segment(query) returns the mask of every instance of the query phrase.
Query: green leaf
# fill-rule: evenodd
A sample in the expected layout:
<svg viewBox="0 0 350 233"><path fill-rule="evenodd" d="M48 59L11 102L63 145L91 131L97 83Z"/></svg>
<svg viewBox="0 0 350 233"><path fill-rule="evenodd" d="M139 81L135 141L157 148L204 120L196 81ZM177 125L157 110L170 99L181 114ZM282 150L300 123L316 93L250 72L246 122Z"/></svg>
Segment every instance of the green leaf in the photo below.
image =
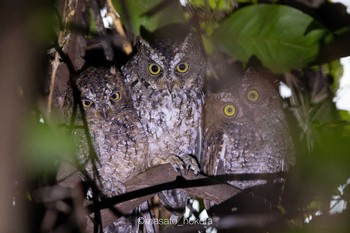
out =
<svg viewBox="0 0 350 233"><path fill-rule="evenodd" d="M230 0L209 0L209 4L212 9L215 10L223 10L228 11L233 9L236 5L234 1Z"/></svg>
<svg viewBox="0 0 350 233"><path fill-rule="evenodd" d="M322 68L323 72L327 75L329 75L331 76L333 80L330 86L333 93L336 93L339 87L341 77L343 76L343 65L341 64L339 59L338 59L323 65Z"/></svg>
<svg viewBox="0 0 350 233"><path fill-rule="evenodd" d="M140 35L140 26L144 26L148 31L153 31L163 26L170 24L181 23L185 23L184 13L179 1L150 0L133 0L121 1L113 0L113 3L117 11L121 18L123 24L131 31L136 35ZM125 2L122 6L121 2Z"/></svg>
<svg viewBox="0 0 350 233"><path fill-rule="evenodd" d="M28 169L32 170L34 172L39 173L54 173L56 168L57 162L63 159L68 156L69 157L73 155L75 150L74 142L71 137L69 137L64 129L51 126L35 122L31 119L25 123L23 130L21 150L24 157L24 161Z"/></svg>
<svg viewBox="0 0 350 233"><path fill-rule="evenodd" d="M317 57L320 46L324 39L331 35L329 31L308 15L294 8L281 5L274 5L260 4L246 7L238 10L225 20L215 32L212 37L213 43L221 50L235 57L244 62L248 62L253 57L258 58L263 65L275 72L282 72L287 71L293 68L300 68L305 66L311 62Z"/></svg>

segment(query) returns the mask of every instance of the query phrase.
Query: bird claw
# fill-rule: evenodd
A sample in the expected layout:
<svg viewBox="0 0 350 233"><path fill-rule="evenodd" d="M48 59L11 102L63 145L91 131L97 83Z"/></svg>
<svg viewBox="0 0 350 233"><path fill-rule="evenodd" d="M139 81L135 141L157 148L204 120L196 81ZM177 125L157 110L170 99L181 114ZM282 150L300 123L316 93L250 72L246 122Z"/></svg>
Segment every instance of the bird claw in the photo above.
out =
<svg viewBox="0 0 350 233"><path fill-rule="evenodd" d="M117 190L118 194L121 194L126 193L127 189L126 191L126 187L124 183L118 182Z"/></svg>
<svg viewBox="0 0 350 233"><path fill-rule="evenodd" d="M189 170L192 170L196 176L197 175L200 173L200 169L198 163L196 159L190 155L186 154L188 155L183 156L182 158L185 168L185 174L187 175Z"/></svg>
<svg viewBox="0 0 350 233"><path fill-rule="evenodd" d="M109 196L115 196L120 195L126 193L126 187L124 183L118 181L114 183L113 187L109 187L108 189L110 191L106 194Z"/></svg>
<svg viewBox="0 0 350 233"><path fill-rule="evenodd" d="M174 168L178 173L180 176L187 175L190 170L192 170L196 175L199 174L200 171L199 166L196 160L190 155L186 155L181 157L175 156L170 157L170 158L168 159L172 161L170 162Z"/></svg>
<svg viewBox="0 0 350 233"><path fill-rule="evenodd" d="M196 159L190 155L187 154L180 157L181 156L172 155L169 157L165 159L159 159L159 158L152 161L152 165L165 164L170 163L180 176L187 175L190 169L191 170L196 174L194 175L198 175L200 171L198 163Z"/></svg>

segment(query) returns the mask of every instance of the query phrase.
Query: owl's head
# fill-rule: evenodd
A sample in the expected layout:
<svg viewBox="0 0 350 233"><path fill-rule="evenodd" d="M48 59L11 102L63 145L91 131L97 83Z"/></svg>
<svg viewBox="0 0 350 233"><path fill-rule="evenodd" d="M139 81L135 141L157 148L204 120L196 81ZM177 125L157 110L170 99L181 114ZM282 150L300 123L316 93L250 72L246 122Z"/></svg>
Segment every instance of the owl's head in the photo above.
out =
<svg viewBox="0 0 350 233"><path fill-rule="evenodd" d="M257 110L261 109L261 111L269 110L267 108L273 108L277 107L281 108L280 103L281 105L280 99L281 101L280 95L278 91L276 79L271 75L264 74L263 72L259 73L254 70L254 69L250 67L245 72L242 78L238 80L240 88L239 89L239 94L242 99L246 105Z"/></svg>
<svg viewBox="0 0 350 233"><path fill-rule="evenodd" d="M88 121L92 119L111 120L118 115L131 107L131 101L120 73L113 68L110 70L106 68L93 68L91 67L80 74L76 81L77 86L81 94L81 102L86 114Z"/></svg>
<svg viewBox="0 0 350 233"><path fill-rule="evenodd" d="M127 65L123 69L126 76L126 82L133 84L140 82L148 88L171 92L184 89L202 88L204 83L205 69L205 59L201 49L191 33L183 39L158 39L151 43L149 43L141 38L138 39L137 49L137 53ZM130 76L130 70L135 71Z"/></svg>
<svg viewBox="0 0 350 233"><path fill-rule="evenodd" d="M244 120L244 106L237 97L233 91L228 89L224 90L221 90L217 92L208 92L206 96L204 107L205 111L204 112L204 120L205 128L211 130L216 130L224 128L234 123L238 123L239 121Z"/></svg>
<svg viewBox="0 0 350 233"><path fill-rule="evenodd" d="M259 122L262 118L271 117L275 114L275 111L282 111L278 90L264 77L255 72L252 68L247 69L242 77L237 77L228 85L222 89L215 92L208 92L205 104L205 122L206 128L216 128L224 127L230 124L244 124L250 122Z"/></svg>

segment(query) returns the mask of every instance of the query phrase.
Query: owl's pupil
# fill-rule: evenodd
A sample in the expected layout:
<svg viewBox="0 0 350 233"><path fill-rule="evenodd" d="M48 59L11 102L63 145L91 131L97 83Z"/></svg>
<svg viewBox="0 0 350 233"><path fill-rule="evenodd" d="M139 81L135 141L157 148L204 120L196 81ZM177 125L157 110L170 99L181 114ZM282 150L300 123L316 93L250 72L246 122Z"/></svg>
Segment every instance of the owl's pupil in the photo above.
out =
<svg viewBox="0 0 350 233"><path fill-rule="evenodd" d="M180 64L179 67L180 70L185 70L185 68L186 68L184 64Z"/></svg>
<svg viewBox="0 0 350 233"><path fill-rule="evenodd" d="M229 108L227 109L229 113L233 112L233 109L231 108Z"/></svg>
<svg viewBox="0 0 350 233"><path fill-rule="evenodd" d="M114 99L117 97L116 94L113 94L112 97Z"/></svg>
<svg viewBox="0 0 350 233"><path fill-rule="evenodd" d="M159 68L155 65L152 65L151 69L155 74L157 72Z"/></svg>
<svg viewBox="0 0 350 233"><path fill-rule="evenodd" d="M251 93L250 96L251 99L255 99L256 97L257 96L253 93Z"/></svg>

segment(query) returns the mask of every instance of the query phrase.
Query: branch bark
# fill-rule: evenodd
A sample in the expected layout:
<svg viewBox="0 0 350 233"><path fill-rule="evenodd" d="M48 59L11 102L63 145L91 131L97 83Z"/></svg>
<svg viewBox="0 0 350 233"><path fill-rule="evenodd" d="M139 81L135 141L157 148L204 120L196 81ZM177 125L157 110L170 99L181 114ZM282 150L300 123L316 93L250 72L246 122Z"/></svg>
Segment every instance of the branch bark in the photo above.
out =
<svg viewBox="0 0 350 233"><path fill-rule="evenodd" d="M178 174L170 164L163 165L154 167L139 175L130 180L126 183L127 193L116 197L107 199L95 204L88 204L87 208L89 209L90 213L87 223L86 232L93 232L94 223L93 210L101 210L102 225L105 227L114 221L117 217L128 213L153 196L160 191L168 189L179 188L184 190L192 197L196 197L210 200L217 204L222 202L230 198L240 192L240 190L232 186L225 184L221 184L203 175L196 175L191 171L179 178ZM131 196L133 199L129 200ZM112 206L114 208L108 208Z"/></svg>

